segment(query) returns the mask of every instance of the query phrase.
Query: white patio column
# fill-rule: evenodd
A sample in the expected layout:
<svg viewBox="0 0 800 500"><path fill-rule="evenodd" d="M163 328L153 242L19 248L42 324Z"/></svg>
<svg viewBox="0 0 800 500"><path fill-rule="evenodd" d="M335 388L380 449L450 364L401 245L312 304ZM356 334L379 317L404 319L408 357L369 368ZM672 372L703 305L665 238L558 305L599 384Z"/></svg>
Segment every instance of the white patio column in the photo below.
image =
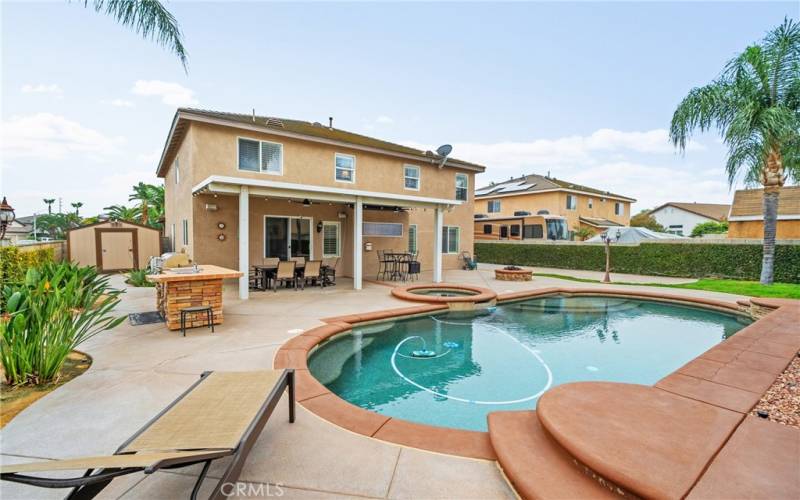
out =
<svg viewBox="0 0 800 500"><path fill-rule="evenodd" d="M249 188L246 186L240 186L239 203L239 219L238 223L239 229L239 271L243 273L243 276L239 278L239 298L246 301L249 297Z"/></svg>
<svg viewBox="0 0 800 500"><path fill-rule="evenodd" d="M354 253L353 288L356 290L362 290L363 260L363 208L361 198L357 197L355 202L354 217Z"/></svg>
<svg viewBox="0 0 800 500"><path fill-rule="evenodd" d="M434 240L433 265L433 282L438 283L442 282L442 241L443 219L443 211L441 207L437 206L434 211Z"/></svg>

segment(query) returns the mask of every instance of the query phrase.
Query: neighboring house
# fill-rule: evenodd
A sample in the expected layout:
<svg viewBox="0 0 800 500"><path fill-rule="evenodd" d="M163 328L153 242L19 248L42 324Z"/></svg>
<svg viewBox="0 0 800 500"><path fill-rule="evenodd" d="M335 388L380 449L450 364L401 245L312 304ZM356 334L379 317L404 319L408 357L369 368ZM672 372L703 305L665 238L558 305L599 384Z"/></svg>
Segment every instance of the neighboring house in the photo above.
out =
<svg viewBox="0 0 800 500"><path fill-rule="evenodd" d="M753 189L735 191L733 202L728 219L729 223L728 238L746 238L759 239L763 238L763 189ZM800 239L800 186L786 186L781 189L778 206L778 217L776 239Z"/></svg>
<svg viewBox="0 0 800 500"><path fill-rule="evenodd" d="M378 267L377 249L418 251L423 270L433 271L434 281L441 281L441 270L457 268L460 251L473 251L473 198L474 174L485 171L485 167L349 132L318 123L181 108L176 112L156 173L165 180L165 232L175 251L185 251L198 264L214 264L244 271L238 291L243 298L248 296L247 275L251 265L260 264L265 257L339 258L338 275L353 277L353 287L360 290L364 276L374 277Z"/></svg>
<svg viewBox="0 0 800 500"><path fill-rule="evenodd" d="M631 214L631 205L636 199L546 176L531 174L500 183L493 183L477 190L475 194L476 215L492 219L504 219L532 215L543 215L560 216L565 219L569 232L581 227L587 227L597 232L602 231L609 227L624 226L628 225ZM476 228L479 221L476 217Z"/></svg>
<svg viewBox="0 0 800 500"><path fill-rule="evenodd" d="M660 225L664 227L666 232L683 236L689 236L696 225L708 222L720 222L726 220L731 207L729 204L668 202L654 209L650 213Z"/></svg>
<svg viewBox="0 0 800 500"><path fill-rule="evenodd" d="M16 219L7 225L4 240L8 240L11 245L16 245L21 241L30 239L30 236L33 231L33 226L24 220Z"/></svg>

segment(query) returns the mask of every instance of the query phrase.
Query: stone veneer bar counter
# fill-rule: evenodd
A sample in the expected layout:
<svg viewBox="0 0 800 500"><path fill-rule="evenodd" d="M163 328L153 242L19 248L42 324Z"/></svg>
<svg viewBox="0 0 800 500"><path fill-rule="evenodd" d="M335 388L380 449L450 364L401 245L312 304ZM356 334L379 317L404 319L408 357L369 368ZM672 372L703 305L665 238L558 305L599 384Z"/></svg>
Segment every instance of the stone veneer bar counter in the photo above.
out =
<svg viewBox="0 0 800 500"><path fill-rule="evenodd" d="M223 279L238 278L242 276L241 272L230 269L212 265L198 265L199 272L189 272L190 268L181 268L187 272L178 272L167 270L157 275L148 276L148 280L156 283L157 291L157 307L164 317L168 328L172 330L180 330L180 310L189 307L210 305L213 311L214 325L223 323L222 292ZM206 324L206 315L192 315L187 321L187 327L202 326Z"/></svg>

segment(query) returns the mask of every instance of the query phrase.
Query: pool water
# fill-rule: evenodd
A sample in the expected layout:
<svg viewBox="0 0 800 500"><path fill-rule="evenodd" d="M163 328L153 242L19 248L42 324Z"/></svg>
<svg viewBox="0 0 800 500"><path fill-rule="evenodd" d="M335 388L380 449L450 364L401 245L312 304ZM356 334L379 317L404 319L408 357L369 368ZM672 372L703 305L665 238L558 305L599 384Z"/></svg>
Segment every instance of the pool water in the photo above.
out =
<svg viewBox="0 0 800 500"><path fill-rule="evenodd" d="M309 369L315 377L333 392L353 404L383 414L420 423L473 430L486 430L486 415L492 411L534 409L539 396L550 387L569 382L601 380L651 385L719 342L749 324L749 320L736 315L680 305L611 297L567 297L555 296L502 305L481 314L447 313L368 325L324 344L313 352L309 360Z"/></svg>
<svg viewBox="0 0 800 500"><path fill-rule="evenodd" d="M479 294L473 291L467 290L461 290L438 288L433 288L431 289L421 289L411 290L411 293L418 295L431 296L449 297L472 296Z"/></svg>

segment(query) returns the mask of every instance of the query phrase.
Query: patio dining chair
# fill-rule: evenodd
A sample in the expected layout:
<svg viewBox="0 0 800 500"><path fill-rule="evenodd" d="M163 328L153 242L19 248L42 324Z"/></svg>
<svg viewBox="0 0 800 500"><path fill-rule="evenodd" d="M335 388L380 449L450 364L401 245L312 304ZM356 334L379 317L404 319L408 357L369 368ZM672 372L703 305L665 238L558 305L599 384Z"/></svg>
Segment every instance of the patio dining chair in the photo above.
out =
<svg viewBox="0 0 800 500"><path fill-rule="evenodd" d="M331 286L335 285L336 275L336 269L338 265L339 259L338 257L331 257L323 259L323 265L322 269L325 286Z"/></svg>
<svg viewBox="0 0 800 500"><path fill-rule="evenodd" d="M226 500L225 485L236 483L249 454L284 392L288 389L289 421L295 421L295 382L293 370L266 370L243 372L205 372L192 386L136 432L111 455L64 459L28 463L4 464L0 468L0 479L42 488L72 488L67 498L73 499L94 498L117 477L138 472L148 475L159 470L177 469L199 464L203 467L191 493L191 500L196 498L212 462L226 457L232 457L208 498L215 500ZM87 471L80 476L64 477L63 471ZM28 474L55 472L56 478Z"/></svg>
<svg viewBox="0 0 800 500"><path fill-rule="evenodd" d="M419 252L418 250L411 253L409 260L407 264L407 268L408 278L412 280L418 280L420 275L421 269L421 262L417 259L419 259Z"/></svg>
<svg viewBox="0 0 800 500"><path fill-rule="evenodd" d="M265 289L270 288L271 282L275 275L278 265L281 259L277 257L268 257L263 260L263 268L261 269L263 282L262 285Z"/></svg>
<svg viewBox="0 0 800 500"><path fill-rule="evenodd" d="M298 280L295 272L297 263L293 260L288 261L280 261L278 265L275 277L273 280L273 291L277 293L277 287L279 283L287 285L291 283L297 291Z"/></svg>
<svg viewBox="0 0 800 500"><path fill-rule="evenodd" d="M324 288L325 284L322 267L322 260L312 260L307 262L305 268L303 276L301 279L303 289L310 281L313 287L318 284Z"/></svg>

